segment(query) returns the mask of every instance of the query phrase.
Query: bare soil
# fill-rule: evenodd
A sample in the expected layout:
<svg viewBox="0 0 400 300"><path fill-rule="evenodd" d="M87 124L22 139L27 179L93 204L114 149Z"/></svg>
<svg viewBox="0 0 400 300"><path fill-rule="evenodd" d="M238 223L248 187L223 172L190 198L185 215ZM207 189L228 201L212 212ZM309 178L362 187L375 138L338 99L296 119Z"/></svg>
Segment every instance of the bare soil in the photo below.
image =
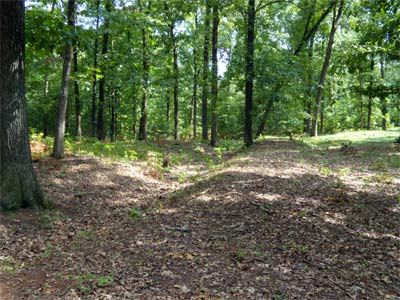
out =
<svg viewBox="0 0 400 300"><path fill-rule="evenodd" d="M35 166L45 193L57 205L54 210L42 212L24 210L9 214L0 213L0 299L8 300L37 299L245 299L400 299L400 194L399 169L390 168L383 170L371 168L371 149L361 148L348 154L336 148L322 152L293 141L270 139L225 160L219 167L211 169L205 166L173 166L164 175L144 162L118 163L80 156L69 156L61 161L43 157ZM197 170L191 180L178 180L173 174ZM375 151L397 156L399 151L389 145Z"/></svg>

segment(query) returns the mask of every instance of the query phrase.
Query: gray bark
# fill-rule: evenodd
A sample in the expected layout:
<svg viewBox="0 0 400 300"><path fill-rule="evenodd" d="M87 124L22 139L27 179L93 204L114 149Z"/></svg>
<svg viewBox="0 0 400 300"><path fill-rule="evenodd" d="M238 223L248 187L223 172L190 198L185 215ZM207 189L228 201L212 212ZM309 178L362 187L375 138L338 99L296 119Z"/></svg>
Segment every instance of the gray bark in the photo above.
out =
<svg viewBox="0 0 400 300"><path fill-rule="evenodd" d="M66 46L65 45L64 58L61 86L59 100L58 114L56 128L52 157L56 158L60 158L64 157L64 140L65 128L66 116L68 101L68 94L71 65L73 49L72 44L72 40L68 40ZM75 0L68 0L68 25L70 32L73 32L74 22L74 14Z"/></svg>
<svg viewBox="0 0 400 300"><path fill-rule="evenodd" d="M24 63L25 46L24 33L24 1L10 0L12 1L0 1L0 114L0 207L6 210L17 209L21 207L46 207L49 203L45 200L34 172L29 144L25 92Z"/></svg>

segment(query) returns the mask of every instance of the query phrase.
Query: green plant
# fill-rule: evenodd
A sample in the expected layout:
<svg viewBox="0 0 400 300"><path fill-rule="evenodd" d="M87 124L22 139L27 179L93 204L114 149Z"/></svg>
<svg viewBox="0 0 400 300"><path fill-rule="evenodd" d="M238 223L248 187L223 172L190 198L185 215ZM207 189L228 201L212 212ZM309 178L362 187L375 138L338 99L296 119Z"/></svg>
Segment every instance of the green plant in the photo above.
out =
<svg viewBox="0 0 400 300"><path fill-rule="evenodd" d="M186 177L186 175L184 171L181 171L178 176L178 182L182 184L185 183Z"/></svg>
<svg viewBox="0 0 400 300"><path fill-rule="evenodd" d="M291 250L296 252L297 254L302 255L306 254L308 251L308 247L305 245L298 244L298 243L294 241L290 241L285 243L283 248L286 250Z"/></svg>
<svg viewBox="0 0 400 300"><path fill-rule="evenodd" d="M298 214L300 218L302 218L306 217L306 211L299 211L299 214Z"/></svg>
<svg viewBox="0 0 400 300"><path fill-rule="evenodd" d="M247 255L247 251L245 250L239 250L236 254L236 259L240 262L242 262L246 256Z"/></svg>
<svg viewBox="0 0 400 300"><path fill-rule="evenodd" d="M97 279L97 286L100 287L105 287L110 285L113 281L113 277L110 275L105 275L107 276L102 276Z"/></svg>
<svg viewBox="0 0 400 300"><path fill-rule="evenodd" d="M48 242L46 245L46 247L41 255L43 258L47 258L46 259L51 257L53 253L53 246L52 244Z"/></svg>
<svg viewBox="0 0 400 300"><path fill-rule="evenodd" d="M370 167L370 170L381 171L386 171L388 167L386 159L382 158L376 158L372 163Z"/></svg>
<svg viewBox="0 0 400 300"><path fill-rule="evenodd" d="M391 184L393 182L393 178L390 173L386 172L376 174L374 178L376 182L386 184Z"/></svg>
<svg viewBox="0 0 400 300"><path fill-rule="evenodd" d="M18 263L12 257L6 256L0 256L0 271L13 274L16 273L16 272L18 268Z"/></svg>
<svg viewBox="0 0 400 300"><path fill-rule="evenodd" d="M320 166L319 169L320 174L324 176L329 176L333 175L333 171L328 167L324 166Z"/></svg>
<svg viewBox="0 0 400 300"><path fill-rule="evenodd" d="M341 177L345 177L349 174L350 170L350 168L348 167L344 167L346 168L340 168L338 169L338 173Z"/></svg>
<svg viewBox="0 0 400 300"><path fill-rule="evenodd" d="M52 220L48 212L41 212L39 215L39 226L43 229L52 229L53 227Z"/></svg>
<svg viewBox="0 0 400 300"><path fill-rule="evenodd" d="M133 219L141 219L143 216L143 214L140 209L139 209L135 207L131 208L131 209L129 213L129 216Z"/></svg>

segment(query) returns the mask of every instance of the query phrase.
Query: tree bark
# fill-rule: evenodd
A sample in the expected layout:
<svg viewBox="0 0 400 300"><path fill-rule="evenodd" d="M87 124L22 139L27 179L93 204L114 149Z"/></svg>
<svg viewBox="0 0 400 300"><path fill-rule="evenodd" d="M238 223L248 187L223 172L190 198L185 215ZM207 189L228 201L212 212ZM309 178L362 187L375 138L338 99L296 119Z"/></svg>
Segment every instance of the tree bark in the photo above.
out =
<svg viewBox="0 0 400 300"><path fill-rule="evenodd" d="M218 91L218 47L218 28L220 19L219 18L219 13L218 2L214 0L213 5L213 13L212 11L213 16L212 37L212 61L211 95L211 132L210 145L216 148L217 144L217 113Z"/></svg>
<svg viewBox="0 0 400 300"><path fill-rule="evenodd" d="M98 107L97 126L97 138L100 140L104 140L106 136L106 133L104 129L104 116L105 94L105 89L106 75L105 64L103 61L102 70L102 76L99 83L99 103ZM108 51L109 30L109 22L110 24L109 14L111 10L111 1L107 0L106 5L105 3L106 9L106 15L104 21L104 28L102 50L102 55L104 59Z"/></svg>
<svg viewBox="0 0 400 300"><path fill-rule="evenodd" d="M206 11L204 19L204 36L203 59L202 83L202 140L208 140L208 84L209 62L209 41L210 21L211 7L210 0L206 0Z"/></svg>
<svg viewBox="0 0 400 300"><path fill-rule="evenodd" d="M97 71L98 63L97 65L98 45L98 39L99 15L99 10L100 0L96 0L96 20L95 39L94 43L93 60L93 65L94 71L93 69L92 84L92 93L91 114L91 137L96 137L97 133L96 111L97 107Z"/></svg>
<svg viewBox="0 0 400 300"><path fill-rule="evenodd" d="M174 83L173 87L174 87L173 91L174 105L174 140L178 140L179 138L179 111L178 90L179 89L178 82L179 77L178 62L178 58L177 45L176 40L174 34L174 22L171 22L170 27L170 37L172 42L173 56L173 71Z"/></svg>
<svg viewBox="0 0 400 300"><path fill-rule="evenodd" d="M77 47L73 50L75 50L73 54L74 55L73 59L74 67L74 85L75 105L75 109L76 135L78 138L82 136L81 121L81 106L80 95L78 77L77 79L78 71L78 52Z"/></svg>
<svg viewBox="0 0 400 300"><path fill-rule="evenodd" d="M270 112L273 106L274 100L273 102L273 98L270 98L265 108L262 116L258 127L256 133L256 138L260 137L264 131L265 129L265 125L268 118Z"/></svg>
<svg viewBox="0 0 400 300"><path fill-rule="evenodd" d="M147 49L147 33L145 27L142 30L142 55L143 63L142 61L143 67L143 88L141 106L141 114L139 126L139 140L147 140L147 94L148 90L149 70L149 65Z"/></svg>
<svg viewBox="0 0 400 300"><path fill-rule="evenodd" d="M25 54L24 19L24 1L6 1L2 0L0 6L0 95L0 207L6 210L17 209L21 207L45 207L49 204L45 199L38 183L33 167L29 143L26 107L24 67Z"/></svg>
<svg viewBox="0 0 400 300"><path fill-rule="evenodd" d="M381 103L381 109L382 119L381 124L382 130L387 130L387 119L386 121L387 107L386 97L385 95L381 95L380 99ZM383 54L381 54L380 59L380 73L382 81L383 82L385 78L384 67L384 58Z"/></svg>
<svg viewBox="0 0 400 300"><path fill-rule="evenodd" d="M115 142L116 140L116 131L117 125L116 127L117 122L116 109L116 93L115 86L112 86L111 89L111 105L110 107L111 111L110 130L110 136L111 142Z"/></svg>
<svg viewBox="0 0 400 300"><path fill-rule="evenodd" d="M46 108L43 108L43 137L47 137L48 133L48 112ZM44 97L45 103L47 103L49 91L49 76L46 72L45 76L44 89Z"/></svg>
<svg viewBox="0 0 400 300"><path fill-rule="evenodd" d="M59 99L59 104L58 113L54 143L52 156L58 159L64 157L64 139L65 131L66 115L68 103L68 95L71 66L73 48L72 45L73 41L69 38L65 47L63 68L62 75L61 87ZM72 33L74 32L74 20L75 4L75 0L68 0L68 22L69 32Z"/></svg>
<svg viewBox="0 0 400 300"><path fill-rule="evenodd" d="M360 129L363 129L364 127L364 107L363 92L362 94L363 88L363 78L361 73L360 71L359 78L360 88L361 92L360 97Z"/></svg>
<svg viewBox="0 0 400 300"><path fill-rule="evenodd" d="M308 134L309 136L311 133L311 120L312 110L313 88L313 82L314 68L312 67L313 55L314 35L312 35L309 42L307 57L308 57L307 76L306 74L307 80L307 95L305 100L304 103L306 115L304 119L304 132Z"/></svg>
<svg viewBox="0 0 400 300"><path fill-rule="evenodd" d="M371 57L370 68L371 73L370 75L370 79L368 95L367 114L367 130L369 130L371 129L372 121L372 105L373 99L372 95L373 83L373 77L374 63L374 59L375 58Z"/></svg>
<svg viewBox="0 0 400 300"><path fill-rule="evenodd" d="M246 146L250 146L253 144L252 129L252 121L253 99L253 90L254 68L254 52L255 30L255 0L248 0L247 21L246 55L245 72L245 108L244 131L244 142Z"/></svg>
<svg viewBox="0 0 400 300"><path fill-rule="evenodd" d="M197 13L196 11L195 18L194 38L193 45L193 87L192 102L192 106L189 121L190 119L192 126L193 124L193 138L197 138L197 94L198 82L198 78L199 72L198 74L197 57L196 43L197 35L197 30L198 24L197 17Z"/></svg>
<svg viewBox="0 0 400 300"><path fill-rule="evenodd" d="M324 62L321 70L320 77L318 85L314 111L313 114L311 133L311 136L318 136L318 116L320 112L320 108L323 94L323 90L328 69L330 60L332 53L335 33L338 27L341 16L343 11L344 5L344 0L340 0L339 8L336 14L336 7L337 3L335 3L332 24L328 42L325 55Z"/></svg>

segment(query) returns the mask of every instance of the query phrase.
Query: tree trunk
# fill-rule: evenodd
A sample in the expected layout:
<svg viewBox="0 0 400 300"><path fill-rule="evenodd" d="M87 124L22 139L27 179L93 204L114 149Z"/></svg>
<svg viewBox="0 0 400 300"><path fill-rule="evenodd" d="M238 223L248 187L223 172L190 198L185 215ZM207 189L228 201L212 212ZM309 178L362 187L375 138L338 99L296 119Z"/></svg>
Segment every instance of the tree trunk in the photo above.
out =
<svg viewBox="0 0 400 300"><path fill-rule="evenodd" d="M168 134L169 132L169 124L170 120L171 102L170 88L168 87L167 86L166 97L166 114L167 124Z"/></svg>
<svg viewBox="0 0 400 300"><path fill-rule="evenodd" d="M197 17L197 13L196 11L195 18L194 38L193 45L193 89L192 102L192 106L189 121L190 119L192 126L193 124L193 138L197 138L197 95L198 81L198 77L197 54L196 48L197 30L198 24Z"/></svg>
<svg viewBox="0 0 400 300"><path fill-rule="evenodd" d="M252 129L252 121L253 99L253 90L254 68L254 52L255 30L255 0L248 0L248 7L247 16L248 20L247 27L246 52L245 75L245 108L244 131L244 142L246 146L250 146L253 144Z"/></svg>
<svg viewBox="0 0 400 300"><path fill-rule="evenodd" d="M323 134L324 132L324 103L323 98L321 102L320 117L320 134Z"/></svg>
<svg viewBox="0 0 400 300"><path fill-rule="evenodd" d="M146 29L142 28L142 42L143 76L143 89L141 105L141 115L139 127L139 140L143 140L143 141L147 140L147 95L148 91L149 69L149 64L147 50L147 34Z"/></svg>
<svg viewBox="0 0 400 300"><path fill-rule="evenodd" d="M380 99L381 103L381 108L382 120L381 124L382 128L382 130L387 130L387 119L386 121L387 107L386 97L385 95L381 95ZM382 81L383 82L385 78L384 67L384 57L382 53L380 59L381 59L380 64L380 73Z"/></svg>
<svg viewBox="0 0 400 300"><path fill-rule="evenodd" d="M116 116L116 93L115 88L113 85L111 88L111 108L110 106L111 111L110 130L110 136L111 142L115 142L116 140L116 121L117 123Z"/></svg>
<svg viewBox="0 0 400 300"><path fill-rule="evenodd" d="M100 0L96 0L96 20L95 39L94 43L93 60L93 65L94 71L93 69L92 84L92 93L91 114L91 137L96 137L97 133L96 111L97 107L97 71L98 63L97 65L98 43L98 37L97 32L98 34L99 20L99 10Z"/></svg>
<svg viewBox="0 0 400 300"><path fill-rule="evenodd" d="M306 79L307 81L307 90L306 97L304 105L306 115L304 119L304 132L310 135L311 131L311 118L312 110L313 88L313 80L314 68L312 67L313 55L314 35L312 35L310 39L309 44L307 56L309 60L308 62Z"/></svg>
<svg viewBox="0 0 400 300"><path fill-rule="evenodd" d="M265 125L268 118L270 112L273 106L274 100L273 102L273 98L270 98L265 108L262 116L258 127L256 133L256 138L260 137L264 131L265 129Z"/></svg>
<svg viewBox="0 0 400 300"><path fill-rule="evenodd" d="M102 70L102 76L99 83L99 101L97 121L97 138L100 140L105 140L106 134L104 128L104 116L105 94L105 89L106 75L105 64L103 61ZM110 0L107 0L106 4L106 11L107 11L104 22L104 30L103 37L102 52L103 60L108 52L109 28L109 14L111 10L111 4Z"/></svg>
<svg viewBox="0 0 400 300"><path fill-rule="evenodd" d="M133 138L135 141L137 134L137 105L138 99L136 97L136 89L134 89L133 92L133 113L132 118L133 116L132 127Z"/></svg>
<svg viewBox="0 0 400 300"><path fill-rule="evenodd" d="M179 138L179 111L178 90L179 87L178 84L179 75L178 70L178 58L177 45L176 40L174 34L174 22L172 22L170 26L170 37L172 42L173 54L173 67L174 87L174 91L173 95L174 99L174 140L178 140Z"/></svg>
<svg viewBox="0 0 400 300"><path fill-rule="evenodd" d="M363 78L361 72L359 75L360 91L361 89L360 100L360 129L363 129L364 127L364 107L363 92L362 94L363 88Z"/></svg>
<svg viewBox="0 0 400 300"><path fill-rule="evenodd" d="M39 185L33 167L29 143L26 107L24 70L25 50L24 27L24 1L6 1L2 0L0 6L0 88L0 207L6 210L17 209L21 207L44 207L48 206Z"/></svg>
<svg viewBox="0 0 400 300"><path fill-rule="evenodd" d="M204 37L203 60L202 83L202 140L208 140L208 84L209 62L209 41L210 21L211 7L210 0L206 0L206 13L204 19Z"/></svg>
<svg viewBox="0 0 400 300"><path fill-rule="evenodd" d="M43 137L47 137L48 133L48 112L46 108L44 106L43 111ZM45 76L44 91L44 102L47 103L49 91L49 76L46 72Z"/></svg>
<svg viewBox="0 0 400 300"><path fill-rule="evenodd" d="M367 114L367 130L369 130L371 129L372 121L372 105L373 99L372 95L373 83L373 77L374 63L374 59L375 58L371 57L370 71L371 71L370 77L369 90L368 95Z"/></svg>
<svg viewBox="0 0 400 300"><path fill-rule="evenodd" d="M318 85L314 111L313 114L311 133L311 136L318 136L318 116L320 112L320 108L323 94L323 90L328 69L330 60L332 53L335 33L338 27L344 6L344 0L341 0L337 14L336 12L336 4L335 4L332 23L331 29L329 37L328 44L326 50L324 62L321 70L320 77Z"/></svg>
<svg viewBox="0 0 400 300"><path fill-rule="evenodd" d="M210 145L216 148L217 144L217 113L218 91L218 59L217 55L218 47L218 29L220 18L219 20L218 2L214 1L213 4L213 13L212 11L213 16L212 37L212 62L211 95L211 132Z"/></svg>
<svg viewBox="0 0 400 300"><path fill-rule="evenodd" d="M81 108L80 95L78 79L77 77L78 73L78 52L77 47L73 50L75 50L73 54L74 55L73 59L74 65L74 84L75 104L75 114L76 130L76 134L77 138L82 136L81 123Z"/></svg>
<svg viewBox="0 0 400 300"><path fill-rule="evenodd" d="M59 99L59 104L58 113L54 143L52 156L58 159L64 157L64 139L65 129L66 115L68 103L68 95L71 66L73 48L72 45L73 40L68 40L65 47L63 68L62 75L61 87ZM73 34L74 28L74 22L75 0L68 0L68 22L69 32Z"/></svg>

